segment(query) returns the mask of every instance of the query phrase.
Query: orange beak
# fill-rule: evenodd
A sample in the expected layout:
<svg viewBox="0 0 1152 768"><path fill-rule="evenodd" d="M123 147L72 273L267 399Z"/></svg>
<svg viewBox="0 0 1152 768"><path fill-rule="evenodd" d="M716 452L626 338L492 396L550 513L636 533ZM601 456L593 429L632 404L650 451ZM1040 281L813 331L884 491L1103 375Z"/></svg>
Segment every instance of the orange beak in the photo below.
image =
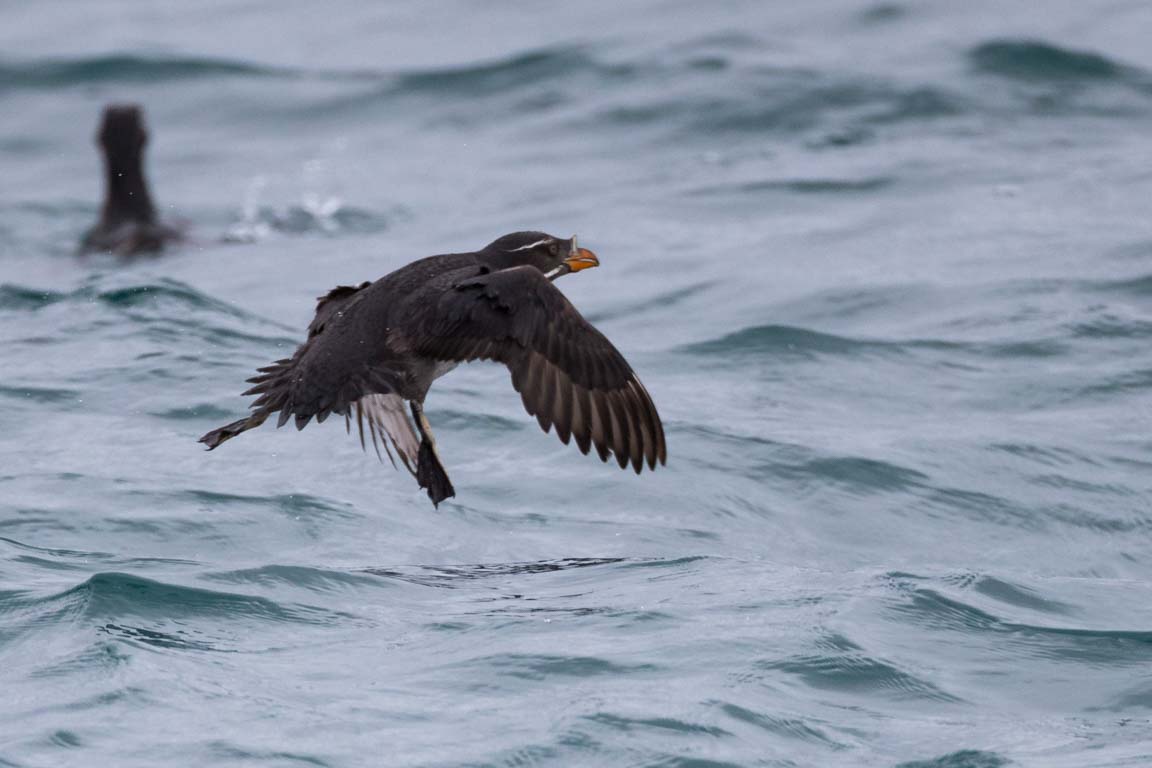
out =
<svg viewBox="0 0 1152 768"><path fill-rule="evenodd" d="M565 262L571 272L577 272L584 269L591 268L599 266L599 261L596 255L590 250L583 248L573 248Z"/></svg>

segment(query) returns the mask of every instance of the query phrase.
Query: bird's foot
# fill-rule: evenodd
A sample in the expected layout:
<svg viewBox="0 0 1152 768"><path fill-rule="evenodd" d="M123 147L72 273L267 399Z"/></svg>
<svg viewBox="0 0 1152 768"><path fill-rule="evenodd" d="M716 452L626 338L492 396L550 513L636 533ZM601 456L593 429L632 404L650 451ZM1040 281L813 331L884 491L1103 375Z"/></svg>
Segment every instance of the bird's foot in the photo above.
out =
<svg viewBox="0 0 1152 768"><path fill-rule="evenodd" d="M429 497L435 506L446 499L455 496L455 490L447 474L438 457L432 442L425 438L421 443L418 456L416 477L420 487L426 489Z"/></svg>

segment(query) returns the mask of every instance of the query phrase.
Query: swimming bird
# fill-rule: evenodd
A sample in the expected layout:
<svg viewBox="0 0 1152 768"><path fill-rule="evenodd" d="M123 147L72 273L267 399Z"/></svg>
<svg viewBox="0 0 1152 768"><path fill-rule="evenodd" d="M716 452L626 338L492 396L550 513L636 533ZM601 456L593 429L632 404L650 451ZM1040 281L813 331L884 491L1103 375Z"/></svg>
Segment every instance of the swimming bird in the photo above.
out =
<svg viewBox="0 0 1152 768"><path fill-rule="evenodd" d="M160 251L166 244L181 239L179 230L159 222L145 176L143 154L148 138L140 106L132 104L112 104L105 108L96 140L103 154L106 181L105 196L99 221L84 235L80 251L102 251L124 256Z"/></svg>
<svg viewBox="0 0 1152 768"><path fill-rule="evenodd" d="M251 415L207 433L199 441L211 449L278 414L277 427L294 418L297 429L333 414L342 415L349 433L353 416L365 451L365 422L377 453L381 443L395 466L390 445L435 505L455 495L423 407L431 383L463 361L488 360L505 364L525 407L547 433L553 426L565 445L573 438L584 455L594 447L603 462L613 455L621 468L631 465L637 473L667 461L662 423L649 394L618 349L583 317L553 283L558 277L600 265L596 254L578 246L576 237L561 239L542 232L518 232L502 236L479 251L431 256L411 263L373 282L337 287L319 298L306 338L292 356L259 369L246 395L256 395ZM404 413L406 401L415 424Z"/></svg>

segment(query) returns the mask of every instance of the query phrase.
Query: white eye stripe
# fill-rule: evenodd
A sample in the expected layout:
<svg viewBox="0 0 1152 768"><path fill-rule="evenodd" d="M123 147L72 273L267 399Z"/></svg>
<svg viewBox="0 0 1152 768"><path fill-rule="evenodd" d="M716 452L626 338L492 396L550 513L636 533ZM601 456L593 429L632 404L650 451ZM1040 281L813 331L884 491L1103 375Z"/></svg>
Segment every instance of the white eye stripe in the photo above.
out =
<svg viewBox="0 0 1152 768"><path fill-rule="evenodd" d="M544 244L552 242L552 238L547 238L507 251L508 252L514 252L531 249Z"/></svg>

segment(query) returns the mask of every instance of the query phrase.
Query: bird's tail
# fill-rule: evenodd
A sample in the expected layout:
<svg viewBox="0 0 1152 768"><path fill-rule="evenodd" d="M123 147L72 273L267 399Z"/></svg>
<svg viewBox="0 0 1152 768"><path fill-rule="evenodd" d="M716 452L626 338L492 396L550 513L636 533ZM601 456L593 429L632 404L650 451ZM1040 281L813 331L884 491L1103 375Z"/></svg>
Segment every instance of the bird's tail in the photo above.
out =
<svg viewBox="0 0 1152 768"><path fill-rule="evenodd" d="M198 442L206 444L208 450L214 449L224 442L246 431L262 424L267 418L267 414L253 414L253 415L233 422L211 431L201 437Z"/></svg>

